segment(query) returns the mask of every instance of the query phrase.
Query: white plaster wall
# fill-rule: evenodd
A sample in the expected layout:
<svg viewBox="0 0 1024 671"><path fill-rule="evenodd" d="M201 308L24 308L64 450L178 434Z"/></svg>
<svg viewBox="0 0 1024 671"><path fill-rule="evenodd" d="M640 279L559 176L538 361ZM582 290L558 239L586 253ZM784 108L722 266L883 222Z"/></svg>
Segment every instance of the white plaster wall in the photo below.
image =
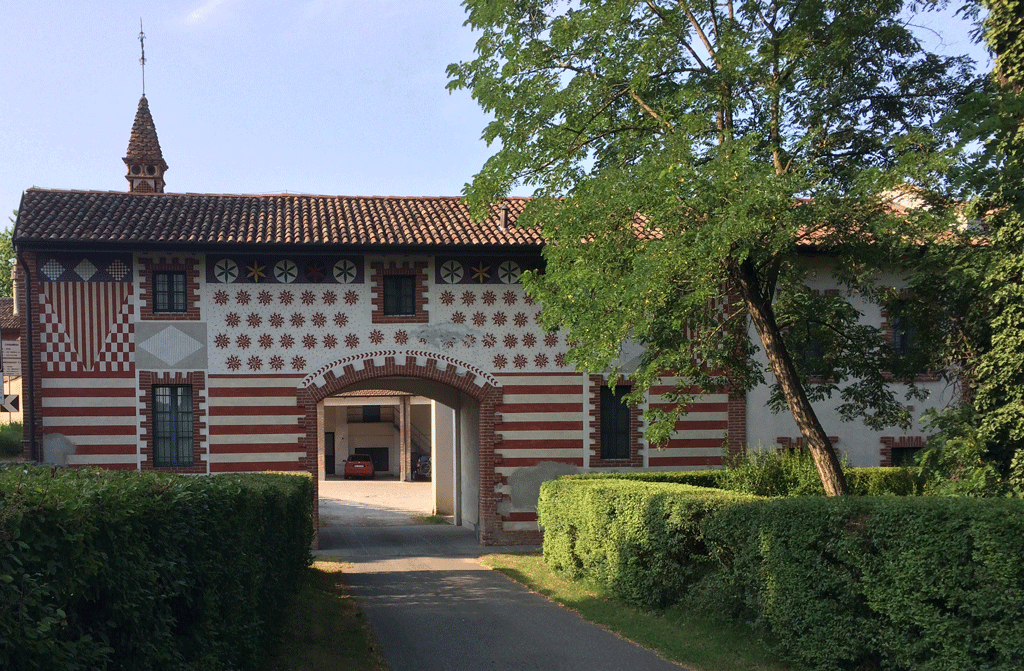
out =
<svg viewBox="0 0 1024 671"><path fill-rule="evenodd" d="M859 421L843 422L836 408L841 404L836 393L831 399L813 404L826 434L840 438L835 448L846 455L851 466L878 466L881 458L880 451L883 446L879 439L884 436L927 435L919 419L927 409L944 407L956 400L954 391L946 381L919 383L930 394L925 401L909 401L913 409L914 425L908 430L892 427L880 431L872 430ZM801 435L788 409L774 415L768 407L770 384L774 379L769 371L764 374L768 383L757 387L748 393L746 400L747 446L754 448L770 448L775 445L778 437L796 438ZM807 284L813 289L824 290L837 289L826 260L809 260L813 273ZM882 326L882 316L878 307L856 295L849 300L863 315L861 322L875 326ZM760 346L757 335L751 326L750 337L758 346L757 361L763 370L767 371L767 360ZM905 285L899 276L890 274L880 277L879 281L894 287ZM906 385L892 385L899 398L905 398Z"/></svg>
<svg viewBox="0 0 1024 671"><path fill-rule="evenodd" d="M355 353L380 350L405 351L425 350L447 355L487 371L533 372L566 370L562 362L567 348L563 337L544 334L537 322L540 306L529 302L521 285L500 283L437 284L434 257L363 256L363 283L344 284L327 281L318 284L298 283L206 282L206 259L201 263L200 298L202 321L207 324L210 373L219 374L304 374ZM426 302L430 323L372 324L371 262L412 262L428 261ZM278 259L286 259L286 255L267 256L263 273L272 273ZM498 264L488 262L490 277L497 277ZM472 256L465 262L467 277L471 277ZM240 268L240 278L247 279L248 269ZM215 254L208 257L214 262L223 258ZM295 262L306 263L298 256Z"/></svg>
<svg viewBox="0 0 1024 671"><path fill-rule="evenodd" d="M430 405L432 433L432 485L435 515L454 515L454 465L453 461L455 429L454 425L455 417L452 409L433 400Z"/></svg>
<svg viewBox="0 0 1024 671"><path fill-rule="evenodd" d="M457 412L457 442L460 452L460 502L462 525L477 530L479 523L480 488L479 471L479 403L464 397Z"/></svg>

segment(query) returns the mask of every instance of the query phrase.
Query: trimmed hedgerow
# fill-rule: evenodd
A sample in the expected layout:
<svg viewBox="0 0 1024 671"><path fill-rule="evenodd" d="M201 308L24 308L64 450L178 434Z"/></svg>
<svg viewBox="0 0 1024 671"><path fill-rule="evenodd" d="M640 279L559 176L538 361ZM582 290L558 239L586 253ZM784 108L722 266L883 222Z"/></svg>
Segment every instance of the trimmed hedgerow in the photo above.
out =
<svg viewBox="0 0 1024 671"><path fill-rule="evenodd" d="M308 476L253 474L204 477L19 466L0 470L0 669L256 669L288 597L310 559L312 484Z"/></svg>
<svg viewBox="0 0 1024 671"><path fill-rule="evenodd" d="M1024 501L913 497L846 497L825 499L809 497L771 500L733 506L704 524L705 539L721 566L717 588L721 599L738 601L763 629L773 634L780 652L805 668L826 670L875 668L905 671L934 671L953 669L1004 671L1019 669L1024 653L1024 562Z"/></svg>
<svg viewBox="0 0 1024 671"><path fill-rule="evenodd" d="M589 580L622 599L644 607L662 607L679 603L754 622L779 653L802 669L829 671L875 669L884 671L1017 670L1024 655L1024 521L1024 500L878 496L765 498L691 486L572 476L543 484L539 506L546 563L569 578Z"/></svg>
<svg viewBox="0 0 1024 671"><path fill-rule="evenodd" d="M741 492L762 496L825 496L819 475L809 456L768 453L756 453L730 468L712 470L578 474L571 477L585 479L607 479L684 484ZM851 495L919 495L922 491L917 469L901 467L849 467L844 469Z"/></svg>
<svg viewBox="0 0 1024 671"><path fill-rule="evenodd" d="M707 469L705 470L681 471L660 471L626 472L622 473L610 472L605 473L595 472L577 474L572 476L573 478L584 479L626 480L646 482L657 482L692 485L699 487L722 488L720 484L724 471L720 469Z"/></svg>
<svg viewBox="0 0 1024 671"><path fill-rule="evenodd" d="M722 508L749 500L749 496L718 490L666 483L648 483L609 479L589 479L570 477L543 483L538 504L538 519L544 530L543 550L545 562L555 570L572 579L588 579L625 601L644 607L664 607L679 600L685 591L700 580L714 567L701 530L702 520Z"/></svg>

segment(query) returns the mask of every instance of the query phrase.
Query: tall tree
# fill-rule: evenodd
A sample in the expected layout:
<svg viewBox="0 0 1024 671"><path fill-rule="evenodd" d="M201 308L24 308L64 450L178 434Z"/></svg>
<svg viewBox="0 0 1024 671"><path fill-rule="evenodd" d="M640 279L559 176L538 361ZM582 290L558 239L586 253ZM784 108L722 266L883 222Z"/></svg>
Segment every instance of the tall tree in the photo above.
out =
<svg viewBox="0 0 1024 671"><path fill-rule="evenodd" d="M979 206L985 212L990 226L994 261L986 282L986 288L994 306L991 349L981 358L978 368L978 387L974 402L980 416L981 437L988 446L986 456L997 464L1005 475L1015 454L1020 456L1019 468L1024 469L1024 3L1019 0L987 0L984 4L990 11L983 24L985 41L995 57L995 89L988 98L987 124L991 133L974 176L987 188Z"/></svg>
<svg viewBox="0 0 1024 671"><path fill-rule="evenodd" d="M893 196L910 184L924 192L940 185L950 140L932 124L970 80L970 61L927 54L906 23L912 7L899 0L765 0L696 2L659 0L466 0L469 27L481 31L475 59L449 66L450 88L466 88L493 118L483 138L500 146L465 191L478 213L519 183L535 187L535 196L520 222L543 225L547 272L525 277L528 290L542 302L544 322L576 343L567 358L580 368L621 370L622 344L630 339L645 347L631 378L634 401L666 370L683 380L669 399L678 403L674 411L650 411L649 440L665 441L693 389L750 388L764 378L747 331L750 323L774 377L778 398L796 419L829 495L847 491L838 461L811 401L838 393L841 413L879 426L908 421L907 407L891 392L881 371L888 360L880 331L860 324L859 315L844 294L816 298L806 286L808 274L824 268L802 260L800 250L832 258L835 280L861 288L867 261L892 245L926 241L943 224L941 203L894 217Z"/></svg>
<svg viewBox="0 0 1024 671"><path fill-rule="evenodd" d="M12 226L0 231L0 296L9 297L13 296L13 284L11 275L11 271L15 262L15 256L12 242L13 226L17 216L17 210L13 210L13 216L9 218Z"/></svg>

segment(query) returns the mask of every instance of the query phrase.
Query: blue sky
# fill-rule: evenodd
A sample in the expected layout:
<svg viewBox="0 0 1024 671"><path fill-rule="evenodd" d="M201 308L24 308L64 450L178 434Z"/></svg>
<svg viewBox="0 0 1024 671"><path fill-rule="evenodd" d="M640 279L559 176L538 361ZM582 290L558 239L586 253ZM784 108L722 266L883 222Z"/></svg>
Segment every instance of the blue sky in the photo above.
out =
<svg viewBox="0 0 1024 671"><path fill-rule="evenodd" d="M487 119L467 93L446 91L445 65L472 57L475 35L464 26L464 9L454 0L313 0L302 2L211 0L144 2L34 0L2 4L0 16L0 209L6 215L19 204L21 191L32 186L68 189L126 190L124 156L142 87L137 34L141 15L146 36L146 93L168 167L167 191L215 193L270 193L289 192L358 195L457 195L490 153L479 137Z"/></svg>
<svg viewBox="0 0 1024 671"><path fill-rule="evenodd" d="M31 187L125 191L123 158L142 87L139 60L139 18L143 19L146 38L146 93L168 167L167 191L213 193L305 193L359 195L457 195L491 153L479 137L487 119L466 91L447 92L445 66L472 57L475 34L462 25L466 15L458 0L173 0L157 1L80 0L4 0L0 14L0 226L19 202L22 190ZM927 20L928 33L950 54L970 49L964 25L946 17Z"/></svg>

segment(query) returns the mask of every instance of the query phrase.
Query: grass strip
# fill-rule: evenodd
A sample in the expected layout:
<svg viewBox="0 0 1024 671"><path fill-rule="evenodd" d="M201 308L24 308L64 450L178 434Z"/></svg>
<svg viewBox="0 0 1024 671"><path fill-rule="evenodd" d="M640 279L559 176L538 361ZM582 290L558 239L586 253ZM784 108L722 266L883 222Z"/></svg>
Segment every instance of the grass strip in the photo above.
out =
<svg viewBox="0 0 1024 671"><path fill-rule="evenodd" d="M368 624L349 593L342 576L344 562L320 558L307 571L300 589L289 609L281 630L278 646L264 663L263 671L323 671L341 669L348 671L386 671L387 667L374 641Z"/></svg>
<svg viewBox="0 0 1024 671"><path fill-rule="evenodd" d="M787 671L791 668L769 654L752 630L740 623L721 621L677 607L661 612L645 612L615 600L607 598L585 584L565 580L550 570L544 563L540 553L522 554L496 554L480 558L484 564L536 592L576 612L582 617L694 671Z"/></svg>

